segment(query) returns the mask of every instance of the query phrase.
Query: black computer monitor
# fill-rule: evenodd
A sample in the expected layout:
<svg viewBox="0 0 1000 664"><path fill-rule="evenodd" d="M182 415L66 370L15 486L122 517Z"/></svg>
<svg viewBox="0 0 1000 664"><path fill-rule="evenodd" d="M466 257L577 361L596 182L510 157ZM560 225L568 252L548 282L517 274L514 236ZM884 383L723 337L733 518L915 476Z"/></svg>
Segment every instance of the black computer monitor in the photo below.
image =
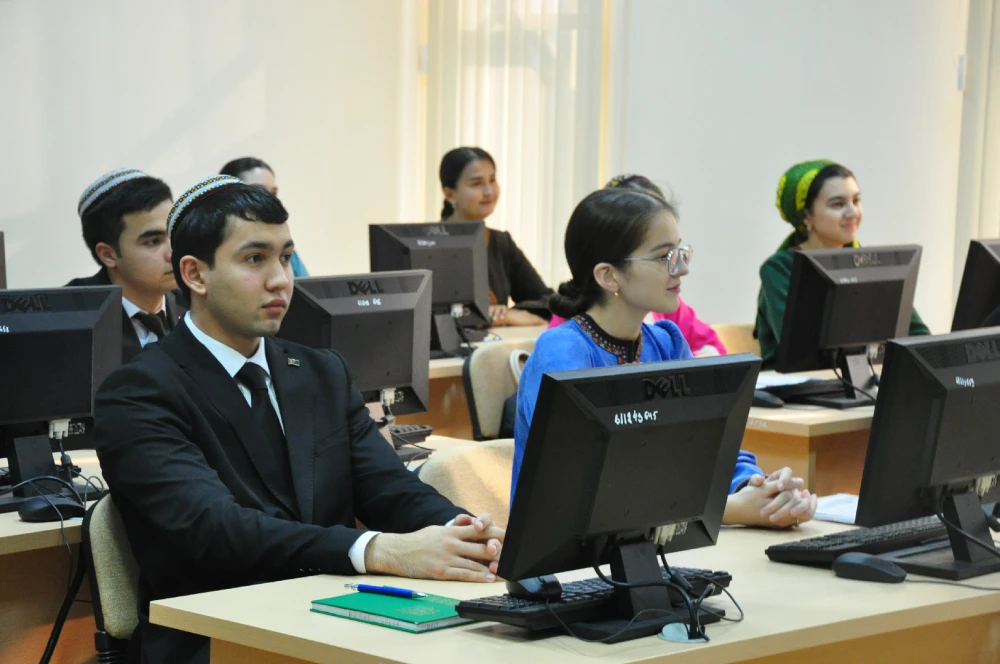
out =
<svg viewBox="0 0 1000 664"><path fill-rule="evenodd" d="M543 375L513 502L498 571L501 578L516 580L610 563L616 582L662 581L656 547L649 538L656 526L674 525L673 536L659 553L674 552L716 544L761 361L753 355L734 356L552 373ZM665 586L615 590L621 621L608 624L606 637L616 633L642 609L672 609ZM636 619L623 634L626 639L655 633L672 618ZM589 622L588 633L601 639L602 629Z"/></svg>
<svg viewBox="0 0 1000 664"><path fill-rule="evenodd" d="M432 296L432 347L438 351L457 352L467 340L481 340L483 334L473 335L471 329L490 325L487 245L487 233L484 222L463 222L369 225L371 271L375 272L417 269L427 269L434 273Z"/></svg>
<svg viewBox="0 0 1000 664"><path fill-rule="evenodd" d="M797 251L794 255L786 307L776 359L776 370L783 373L830 369L838 370L844 381L843 393L808 397L809 402L833 408L845 408L871 404L871 400L858 390L871 393L877 389L872 363L878 355L880 346L889 339L907 336L911 319L921 250L917 245Z"/></svg>
<svg viewBox="0 0 1000 664"><path fill-rule="evenodd" d="M0 231L0 289L7 289L6 267L5 254L4 233Z"/></svg>
<svg viewBox="0 0 1000 664"><path fill-rule="evenodd" d="M334 349L344 356L354 377L355 385L369 402L380 402L387 411L399 415L426 411L428 405L432 274L426 270L404 271L297 279L293 296L278 336L310 347Z"/></svg>
<svg viewBox="0 0 1000 664"><path fill-rule="evenodd" d="M1000 570L1000 561L980 503L1000 500L997 478L1000 473L1000 352L1000 332L993 328L931 337L892 340L887 346L860 492L856 523L863 526L877 526L940 513L951 523L981 540L987 547L976 546L958 532L950 532L948 542L928 545L891 554L894 561L915 573L957 580Z"/></svg>
<svg viewBox="0 0 1000 664"><path fill-rule="evenodd" d="M83 438L93 444L92 434L79 419L90 417L96 392L104 378L121 363L121 288L116 286L7 291L0 292L0 366L4 367L4 379L0 381L0 445L10 468L10 485L31 477L53 474L52 446L74 449L73 440ZM0 497L0 512L15 511L26 493L19 491L17 495Z"/></svg>
<svg viewBox="0 0 1000 664"><path fill-rule="evenodd" d="M1000 239L994 240L972 240L970 243L952 324L952 332L982 327L986 318L1000 306Z"/></svg>

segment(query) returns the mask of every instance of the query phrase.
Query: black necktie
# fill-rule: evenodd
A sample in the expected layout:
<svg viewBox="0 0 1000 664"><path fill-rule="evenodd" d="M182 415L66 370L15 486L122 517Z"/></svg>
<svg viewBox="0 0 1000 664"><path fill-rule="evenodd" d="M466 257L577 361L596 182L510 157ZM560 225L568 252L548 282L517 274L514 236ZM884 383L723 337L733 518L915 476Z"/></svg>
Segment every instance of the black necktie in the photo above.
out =
<svg viewBox="0 0 1000 664"><path fill-rule="evenodd" d="M140 321L147 330L155 334L159 340L163 340L167 336L168 321L165 309L161 309L161 311L154 314L150 314L144 311L138 311L131 317Z"/></svg>
<svg viewBox="0 0 1000 664"><path fill-rule="evenodd" d="M280 422L270 399L266 381L268 374L264 368L251 362L246 362L236 375L236 379L251 391L251 409L256 427L261 433L267 444L262 447L248 441L249 448L254 456L253 462L262 472L271 491L282 501L297 510L287 450L287 443Z"/></svg>

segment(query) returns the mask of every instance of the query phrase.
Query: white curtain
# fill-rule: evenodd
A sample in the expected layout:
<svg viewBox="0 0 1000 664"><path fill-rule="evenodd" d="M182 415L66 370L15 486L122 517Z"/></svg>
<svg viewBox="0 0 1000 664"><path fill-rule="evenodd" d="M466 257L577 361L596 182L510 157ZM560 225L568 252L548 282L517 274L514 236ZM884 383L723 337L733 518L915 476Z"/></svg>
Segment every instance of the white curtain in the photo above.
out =
<svg viewBox="0 0 1000 664"><path fill-rule="evenodd" d="M563 233L571 211L583 196L598 187L602 75L602 34L605 3L601 0L429 0L427 15L427 127L425 153L426 184L425 207L426 219L439 219L443 200L437 173L444 152L459 146L480 146L492 154L497 164L501 198L487 224L510 232L545 280L554 286L568 275L562 249Z"/></svg>
<svg viewBox="0 0 1000 664"><path fill-rule="evenodd" d="M964 97L956 231L954 289L957 296L970 239L1000 237L1000 0L970 0L966 55L967 59Z"/></svg>

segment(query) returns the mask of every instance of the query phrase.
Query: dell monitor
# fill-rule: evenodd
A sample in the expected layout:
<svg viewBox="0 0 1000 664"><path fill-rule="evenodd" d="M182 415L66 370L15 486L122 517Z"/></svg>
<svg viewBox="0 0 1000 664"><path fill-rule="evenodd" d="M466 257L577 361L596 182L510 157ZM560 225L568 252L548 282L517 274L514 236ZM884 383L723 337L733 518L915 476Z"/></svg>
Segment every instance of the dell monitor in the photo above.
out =
<svg viewBox="0 0 1000 664"><path fill-rule="evenodd" d="M951 328L953 332L982 327L988 316L1000 306L1000 239L994 240L971 240L968 252Z"/></svg>
<svg viewBox="0 0 1000 664"><path fill-rule="evenodd" d="M4 233L0 231L0 289L7 289L6 267L5 254Z"/></svg>
<svg viewBox="0 0 1000 664"><path fill-rule="evenodd" d="M930 515L943 515L945 520L983 542L976 544L949 527L949 540L893 553L889 557L906 570L919 574L959 580L1000 570L1000 554L996 551L981 503L995 502L1000 496L997 478L1000 473L1000 348L1000 331L994 329L937 336L894 340L887 344L879 391L864 468L856 518L857 525L878 526Z"/></svg>
<svg viewBox="0 0 1000 664"><path fill-rule="evenodd" d="M91 417L95 393L105 377L121 363L121 289L117 285L37 290L7 290L0 292L0 363L4 368L4 380L0 381L0 446L8 461L11 486L29 478L56 474L52 457L52 446L73 448L72 441L77 438L93 439L80 419ZM15 511L26 496L37 494L26 486L12 495L0 496L0 512Z"/></svg>
<svg viewBox="0 0 1000 664"><path fill-rule="evenodd" d="M713 545L717 539L761 361L753 355L733 356L551 373L543 376L515 493L497 574L510 581L610 563L615 582L663 581L656 555ZM653 634L677 618L659 616L646 619L635 614L646 609L674 610L663 585L638 588L615 588L616 609L606 622L589 622L585 631L590 637L620 640ZM668 526L669 540L659 551L649 537L660 526Z"/></svg>
<svg viewBox="0 0 1000 664"><path fill-rule="evenodd" d="M370 267L373 272L419 269L429 270L434 274L432 294L432 348L445 353L455 353L468 346L468 340L481 340L482 334L473 334L475 328L488 326L490 321L487 245L487 231L483 222L463 222L369 225Z"/></svg>
<svg viewBox="0 0 1000 664"><path fill-rule="evenodd" d="M908 335L921 252L918 245L821 250L795 251L785 312L776 359L776 370L783 373L833 369L838 372L845 386L841 393L808 397L808 401L825 407L844 408L871 404L872 400L863 394L875 392L877 383L872 364L886 340Z"/></svg>
<svg viewBox="0 0 1000 664"><path fill-rule="evenodd" d="M428 402L432 274L426 270L404 271L297 279L289 308L280 328L279 337L314 348L334 349L346 358L356 386L368 402L380 402L389 417L426 411Z"/></svg>

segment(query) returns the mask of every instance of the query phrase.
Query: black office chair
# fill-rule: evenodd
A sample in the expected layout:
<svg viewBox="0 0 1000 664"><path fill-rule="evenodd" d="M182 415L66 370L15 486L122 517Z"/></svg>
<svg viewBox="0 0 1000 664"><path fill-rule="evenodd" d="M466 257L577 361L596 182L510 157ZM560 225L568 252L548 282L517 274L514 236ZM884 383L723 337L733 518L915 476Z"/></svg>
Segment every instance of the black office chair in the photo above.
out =
<svg viewBox="0 0 1000 664"><path fill-rule="evenodd" d="M124 661L130 638L138 623L138 589L139 569L131 550L119 512L109 495L102 498L87 511L83 521L82 534L84 555L87 562L96 627L95 644L99 663L104 664L115 664Z"/></svg>

